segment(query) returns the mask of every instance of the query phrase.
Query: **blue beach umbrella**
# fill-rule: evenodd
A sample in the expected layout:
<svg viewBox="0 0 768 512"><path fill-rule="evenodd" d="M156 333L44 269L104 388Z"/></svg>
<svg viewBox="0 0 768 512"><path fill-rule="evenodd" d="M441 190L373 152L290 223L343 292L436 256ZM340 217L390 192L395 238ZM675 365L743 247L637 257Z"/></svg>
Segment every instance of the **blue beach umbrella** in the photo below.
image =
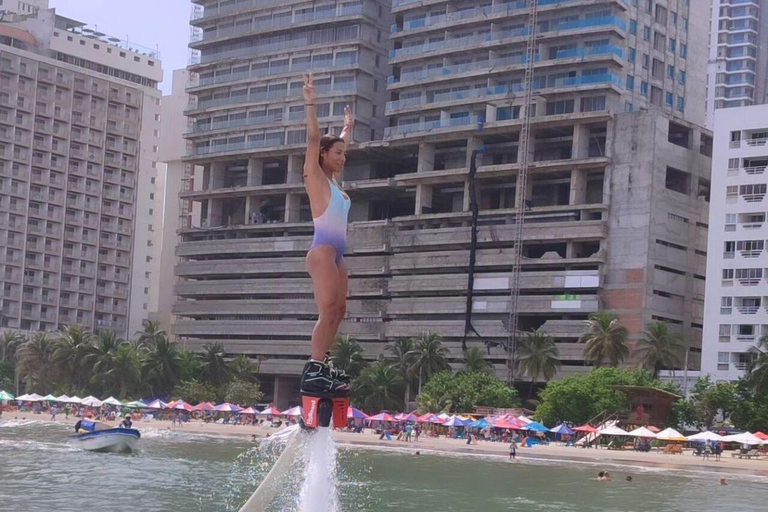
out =
<svg viewBox="0 0 768 512"><path fill-rule="evenodd" d="M489 425L488 421L484 418L474 421L468 425L469 427L483 429L489 426Z"/></svg>
<svg viewBox="0 0 768 512"><path fill-rule="evenodd" d="M521 430L528 430L540 432L546 432L549 430L545 426L535 421L528 424L521 428Z"/></svg>
<svg viewBox="0 0 768 512"><path fill-rule="evenodd" d="M565 435L573 435L574 431L564 424L561 424L549 430L551 432L556 434Z"/></svg>
<svg viewBox="0 0 768 512"><path fill-rule="evenodd" d="M460 427L467 426L470 422L465 421L460 419L458 416L454 416L443 423L443 426L450 427Z"/></svg>

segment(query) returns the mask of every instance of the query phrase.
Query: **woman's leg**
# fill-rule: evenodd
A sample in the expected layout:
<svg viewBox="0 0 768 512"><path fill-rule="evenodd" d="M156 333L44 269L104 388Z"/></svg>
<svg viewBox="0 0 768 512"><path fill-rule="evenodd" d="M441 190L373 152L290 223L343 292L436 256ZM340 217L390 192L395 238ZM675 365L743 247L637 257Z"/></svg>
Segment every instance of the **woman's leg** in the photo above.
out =
<svg viewBox="0 0 768 512"><path fill-rule="evenodd" d="M338 315L339 277L339 271L335 262L336 252L332 246L321 245L311 249L306 258L307 268L312 279L314 291L314 299L318 308L319 316L312 333L311 344L311 359L318 361L322 361L327 350L329 350L335 338L339 323L336 319Z"/></svg>
<svg viewBox="0 0 768 512"><path fill-rule="evenodd" d="M330 349L337 336L340 325L343 320L346 313L348 286L348 269L344 260L342 258L337 265L337 293L334 311L334 321L332 341L328 348Z"/></svg>

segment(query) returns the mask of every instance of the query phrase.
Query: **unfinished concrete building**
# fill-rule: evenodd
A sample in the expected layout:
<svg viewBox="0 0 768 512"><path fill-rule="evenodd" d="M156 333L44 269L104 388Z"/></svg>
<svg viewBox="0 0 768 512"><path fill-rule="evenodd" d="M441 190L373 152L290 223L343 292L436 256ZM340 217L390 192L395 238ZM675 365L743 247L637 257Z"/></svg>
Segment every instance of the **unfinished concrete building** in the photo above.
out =
<svg viewBox="0 0 768 512"><path fill-rule="evenodd" d="M703 98L706 49L688 49L688 41L707 33L707 13L690 13L686 1L649 2L639 7L617 0L539 0L535 12L524 2L397 1L393 2L386 106L373 101L371 117L357 115L362 123L344 172L343 185L353 198L347 260L351 273L348 313L341 332L360 340L370 360L386 355L389 341L430 331L443 335L455 367L461 367L470 253L476 255L470 346L490 347L489 357L499 376L508 376L510 324L520 332L540 328L556 339L563 364L560 376L587 370L578 341L587 315L602 308L616 310L636 340L650 320L670 321L700 348L710 135L692 123L703 122L705 102L685 98ZM236 142L206 133L207 147L196 140L201 117L224 123L225 107L203 114L199 102L194 111L194 154L188 160L201 168L184 198L192 201L193 224L182 232L179 255L175 333L190 347L221 340L231 352L259 358L267 394L283 405L295 397L299 372L309 353L309 338L316 315L303 259L311 240L312 226L300 176L303 147L287 139L265 146L248 146L249 135L239 128ZM469 167L473 150L483 148L474 182L479 209L477 243L473 246ZM238 6L255 17L268 10L248 2L227 2L227 13ZM292 104L298 113L302 96L287 83L289 127ZM292 6L270 9L272 25L278 12L291 11L294 19L306 2L289 2ZM199 90L219 106L231 101L207 86ZM519 274L510 272L518 247L521 251ZM214 63L191 68L208 74L222 64ZM251 91L264 86L264 78L251 80ZM252 115L243 107L239 127ZM516 308L509 307L512 295L519 294ZM361 94L381 91L383 83ZM273 130L285 123L271 119Z"/></svg>

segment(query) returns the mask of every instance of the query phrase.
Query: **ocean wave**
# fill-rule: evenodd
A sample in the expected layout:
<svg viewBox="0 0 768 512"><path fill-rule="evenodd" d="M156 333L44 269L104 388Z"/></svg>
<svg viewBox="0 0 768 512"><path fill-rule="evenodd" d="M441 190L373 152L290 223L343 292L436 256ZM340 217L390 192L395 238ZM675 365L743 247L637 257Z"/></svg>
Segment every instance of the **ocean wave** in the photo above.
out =
<svg viewBox="0 0 768 512"><path fill-rule="evenodd" d="M42 425L46 425L47 422L40 420L9 420L7 421L0 421L0 428L13 428L31 426Z"/></svg>

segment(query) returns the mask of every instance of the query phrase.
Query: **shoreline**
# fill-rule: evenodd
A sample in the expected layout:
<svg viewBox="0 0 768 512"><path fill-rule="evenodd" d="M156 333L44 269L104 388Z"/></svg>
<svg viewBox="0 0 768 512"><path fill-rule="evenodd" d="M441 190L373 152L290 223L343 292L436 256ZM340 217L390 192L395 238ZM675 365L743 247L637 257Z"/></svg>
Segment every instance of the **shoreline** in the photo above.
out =
<svg viewBox="0 0 768 512"><path fill-rule="evenodd" d="M567 447L553 444L538 447L517 449L517 460L523 463L544 463L562 465L570 463L651 469L678 470L692 472L704 477L726 473L737 475L746 475L768 479L768 459L753 460L733 458L726 451L720 461L693 456L690 450L681 455L656 452L643 453L632 451L616 451L604 449ZM341 448L387 450L413 454L418 450L425 454L487 458L491 457L506 462L508 458L508 444L482 441L478 444L466 445L465 440L441 438L421 437L418 442L411 442L379 440L378 436L367 430L363 433L334 431L334 439ZM138 420L134 422L134 428L234 439L250 442L253 438L262 439L283 430L269 427L224 425L192 421L181 427L171 427L171 421ZM32 421L73 427L78 418L50 420L49 415L37 414L3 414L0 423L22 421Z"/></svg>

